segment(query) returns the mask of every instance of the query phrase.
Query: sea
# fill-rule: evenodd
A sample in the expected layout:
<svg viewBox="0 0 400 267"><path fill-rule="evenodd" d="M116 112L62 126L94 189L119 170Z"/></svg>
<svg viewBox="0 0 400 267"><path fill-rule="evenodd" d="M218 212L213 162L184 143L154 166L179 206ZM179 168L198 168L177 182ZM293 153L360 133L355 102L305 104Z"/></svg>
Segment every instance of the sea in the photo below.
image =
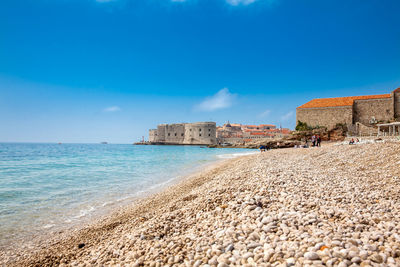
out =
<svg viewBox="0 0 400 267"><path fill-rule="evenodd" d="M190 174L196 172L217 161L243 155L255 153L254 150L234 148L209 148L198 146L156 146L117 144L55 144L21 143L0 143L0 246L16 240L29 238L53 231L68 228L85 223L106 213L110 212L139 198L168 186Z"/></svg>

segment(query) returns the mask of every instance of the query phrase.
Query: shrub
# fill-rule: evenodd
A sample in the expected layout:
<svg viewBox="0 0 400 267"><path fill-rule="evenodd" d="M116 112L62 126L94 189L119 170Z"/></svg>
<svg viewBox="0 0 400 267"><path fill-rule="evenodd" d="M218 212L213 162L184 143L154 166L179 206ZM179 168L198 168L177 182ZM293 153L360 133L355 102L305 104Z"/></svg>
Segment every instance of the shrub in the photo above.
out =
<svg viewBox="0 0 400 267"><path fill-rule="evenodd" d="M312 127L308 126L307 123L303 122L302 123L299 119L298 121L295 129L297 131L305 131L312 130Z"/></svg>

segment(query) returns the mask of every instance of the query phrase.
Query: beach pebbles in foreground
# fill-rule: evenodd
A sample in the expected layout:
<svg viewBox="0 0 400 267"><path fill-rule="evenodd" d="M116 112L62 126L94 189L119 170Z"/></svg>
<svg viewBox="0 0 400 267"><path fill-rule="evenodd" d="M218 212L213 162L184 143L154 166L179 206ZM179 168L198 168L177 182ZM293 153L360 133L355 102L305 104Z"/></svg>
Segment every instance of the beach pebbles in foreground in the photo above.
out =
<svg viewBox="0 0 400 267"><path fill-rule="evenodd" d="M52 245L31 253L21 254L8 264L22 265L115 266L228 266L232 265L253 266L400 266L400 144L395 142L363 145L330 145L320 148L276 150L229 160L211 169L207 170L119 212L104 221L59 240ZM84 247L78 248L79 243L85 243Z"/></svg>

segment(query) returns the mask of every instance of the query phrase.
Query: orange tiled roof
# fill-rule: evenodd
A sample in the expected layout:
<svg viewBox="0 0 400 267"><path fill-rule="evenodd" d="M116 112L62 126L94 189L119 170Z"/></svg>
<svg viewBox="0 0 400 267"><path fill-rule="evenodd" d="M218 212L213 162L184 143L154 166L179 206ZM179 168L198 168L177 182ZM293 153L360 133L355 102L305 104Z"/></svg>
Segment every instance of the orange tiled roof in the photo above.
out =
<svg viewBox="0 0 400 267"><path fill-rule="evenodd" d="M262 132L251 132L250 135L266 135Z"/></svg>
<svg viewBox="0 0 400 267"><path fill-rule="evenodd" d="M356 100L378 99L381 98L389 98L392 96L389 94L382 94L380 95L356 96L348 97L346 97L326 98L318 99L314 99L298 107L299 108L312 108L327 107L348 106L352 106L355 99Z"/></svg>

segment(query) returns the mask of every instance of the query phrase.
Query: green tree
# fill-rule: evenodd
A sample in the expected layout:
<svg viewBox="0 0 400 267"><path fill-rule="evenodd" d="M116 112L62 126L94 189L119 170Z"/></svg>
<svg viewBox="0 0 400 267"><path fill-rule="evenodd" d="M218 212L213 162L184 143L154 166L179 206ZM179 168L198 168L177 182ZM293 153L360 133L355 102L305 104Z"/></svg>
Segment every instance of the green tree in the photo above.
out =
<svg viewBox="0 0 400 267"><path fill-rule="evenodd" d="M296 131L305 131L312 130L312 127L308 126L307 123L303 122L302 123L299 119L297 123L295 130L296 128Z"/></svg>

